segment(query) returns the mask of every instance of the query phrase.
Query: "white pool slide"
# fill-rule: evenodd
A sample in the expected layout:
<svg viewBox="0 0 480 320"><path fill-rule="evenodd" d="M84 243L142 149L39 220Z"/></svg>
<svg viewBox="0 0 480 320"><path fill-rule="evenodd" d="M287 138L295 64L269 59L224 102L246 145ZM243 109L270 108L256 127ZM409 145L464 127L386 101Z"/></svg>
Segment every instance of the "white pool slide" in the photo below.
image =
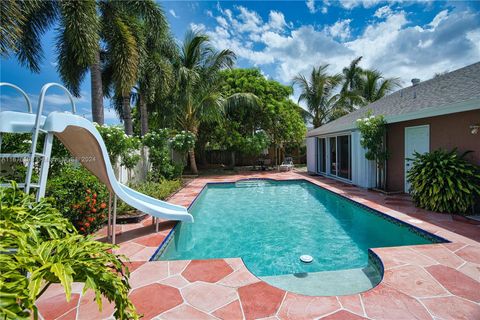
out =
<svg viewBox="0 0 480 320"><path fill-rule="evenodd" d="M28 97L20 88L5 83L0 85L13 87L23 94L27 102L27 112L20 112L0 109L0 134L7 132L12 133L32 132L32 149L30 153L21 155L7 154L1 154L2 158L15 157L40 157L49 158L53 136L57 137L68 150L74 158L106 185L108 189L126 203L131 206L156 218L193 222L193 216L187 212L187 208L156 199L136 191L118 182L111 164L104 141L92 122L84 118L74 114L75 110L74 99L70 99L72 105L72 113L55 111L49 113L45 116L42 115L45 94L49 87L58 87L64 90L69 98L71 97L70 93L60 85L51 83L44 86L40 95L37 113L33 114ZM27 170L27 179L22 186L27 189L35 187L39 188L40 197L43 196L46 180L49 164L47 159L47 164L40 169L40 182L36 184L31 182L28 173L31 169ZM43 154L36 152L36 144L39 133L45 133L46 135ZM42 182L42 173L44 177Z"/></svg>

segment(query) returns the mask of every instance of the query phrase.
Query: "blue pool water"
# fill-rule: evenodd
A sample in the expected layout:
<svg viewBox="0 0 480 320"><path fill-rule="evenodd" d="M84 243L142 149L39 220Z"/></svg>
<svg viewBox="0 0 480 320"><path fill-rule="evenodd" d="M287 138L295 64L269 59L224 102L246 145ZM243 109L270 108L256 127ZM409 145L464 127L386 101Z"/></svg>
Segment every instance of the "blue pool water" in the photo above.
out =
<svg viewBox="0 0 480 320"><path fill-rule="evenodd" d="M203 190L190 210L195 219L195 223L181 223L177 226L173 237L158 259L164 260L222 258L241 257L250 271L259 277L263 277L367 268L369 262L368 253L369 248L433 243L430 238L414 232L408 227L394 223L368 210L326 190L305 181L281 181L255 180L228 184L210 184ZM314 259L312 263L307 264L300 261L299 257L304 254L311 255Z"/></svg>

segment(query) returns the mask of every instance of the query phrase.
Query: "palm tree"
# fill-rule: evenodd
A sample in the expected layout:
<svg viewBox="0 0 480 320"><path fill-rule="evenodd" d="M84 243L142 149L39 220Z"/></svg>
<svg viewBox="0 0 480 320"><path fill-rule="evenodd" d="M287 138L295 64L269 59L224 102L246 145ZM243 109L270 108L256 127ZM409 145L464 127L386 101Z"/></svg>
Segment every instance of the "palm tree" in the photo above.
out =
<svg viewBox="0 0 480 320"><path fill-rule="evenodd" d="M180 53L179 62L176 71L177 75L176 108L176 119L181 129L192 132L198 138L200 125L221 120L225 110L258 103L254 94L237 93L225 98L221 92L221 83L220 70L232 67L236 58L234 53L228 49L217 51L210 45L208 36L192 30L186 34ZM191 170L194 174L198 173L195 157L195 150L188 151Z"/></svg>
<svg viewBox="0 0 480 320"><path fill-rule="evenodd" d="M362 77L363 69L358 66L363 56L359 56L353 60L348 67L343 68L342 72L343 74L343 82L341 92L354 91L358 90L360 88L362 81Z"/></svg>
<svg viewBox="0 0 480 320"><path fill-rule="evenodd" d="M99 26L99 20L97 16L95 0L76 1L59 0L55 1L2 1L2 28L1 53L5 56L10 52L14 53L21 64L27 67L32 71L38 73L43 59L43 51L40 44L40 38L54 23L58 21L57 36L57 69L62 80L75 96L80 96L80 83L86 73L95 60L95 55L98 50L99 38L98 30ZM7 20L3 20L4 16L8 16ZM8 23L4 27L4 21Z"/></svg>
<svg viewBox="0 0 480 320"><path fill-rule="evenodd" d="M131 95L132 89L138 82L143 59L143 64L147 66L149 57L145 52L146 48L146 41L161 41L168 29L168 25L162 9L155 2L150 1L100 1L100 10L102 18L102 37L106 45L103 61L104 67L103 88L113 88L114 92L114 105L120 107L119 114L124 123L125 133L129 135L133 135L133 123L131 109ZM145 87L144 82L140 82L140 93ZM104 93L110 96L109 89Z"/></svg>
<svg viewBox="0 0 480 320"><path fill-rule="evenodd" d="M308 80L304 75L300 74L293 79L293 83L300 87L301 91L298 102L305 101L308 109L311 114L313 119L312 122L314 127L318 127L326 123L336 110L341 107L337 102L340 96L333 93L342 80L342 76L340 74L330 75L327 73L328 65L322 65L317 68L313 68Z"/></svg>
<svg viewBox="0 0 480 320"><path fill-rule="evenodd" d="M363 72L361 88L361 94L367 103L370 103L378 100L394 90L394 89L400 85L399 78L385 78L379 71L375 70L364 70Z"/></svg>

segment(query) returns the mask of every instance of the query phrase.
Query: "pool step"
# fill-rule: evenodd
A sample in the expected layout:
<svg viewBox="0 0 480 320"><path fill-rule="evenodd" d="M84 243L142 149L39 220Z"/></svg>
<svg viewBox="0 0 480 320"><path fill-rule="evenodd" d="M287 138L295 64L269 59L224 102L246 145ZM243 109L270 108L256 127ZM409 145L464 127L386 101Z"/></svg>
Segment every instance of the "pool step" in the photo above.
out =
<svg viewBox="0 0 480 320"><path fill-rule="evenodd" d="M351 269L335 271L327 271L307 273L259 277L264 281L273 286L278 287L293 292L306 295L317 296L347 295L362 292L370 289L380 282L381 276L373 267L369 266L363 268Z"/></svg>

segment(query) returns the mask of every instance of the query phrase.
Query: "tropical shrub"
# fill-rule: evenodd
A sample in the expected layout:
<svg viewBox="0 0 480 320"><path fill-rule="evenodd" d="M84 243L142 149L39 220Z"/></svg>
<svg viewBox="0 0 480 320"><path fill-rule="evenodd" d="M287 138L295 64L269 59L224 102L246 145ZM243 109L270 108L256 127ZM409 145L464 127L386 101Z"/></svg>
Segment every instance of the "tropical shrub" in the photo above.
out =
<svg viewBox="0 0 480 320"><path fill-rule="evenodd" d="M415 153L412 168L408 171L407 178L411 185L411 193L417 206L431 211L465 214L474 203L476 197L480 197L480 171L479 167L469 163L464 159L465 153L459 156L456 149L449 152L442 150L437 150L426 154Z"/></svg>
<svg viewBox="0 0 480 320"><path fill-rule="evenodd" d="M138 138L126 135L123 128L116 126L101 125L95 124L97 129L101 135L107 149L112 165L116 165L119 158L122 162L120 164L131 170L137 164L141 157L137 153L140 147L141 143Z"/></svg>
<svg viewBox="0 0 480 320"><path fill-rule="evenodd" d="M95 298L100 310L102 306L101 295L115 303L115 319L138 319L135 309L128 297L129 288L129 272L120 259L124 257L111 253L115 246L95 241L91 238L79 235L71 223L45 199L35 204L34 197L25 194L14 185L8 188L0 188L0 319L25 319L38 318L38 311L35 302L52 283L60 283L64 288L67 301L71 298L72 282L85 282L83 291L91 290L95 291Z"/></svg>
<svg viewBox="0 0 480 320"><path fill-rule="evenodd" d="M166 129L161 129L153 131L153 130L146 134L143 139L143 144L149 148L149 159L152 165L152 171L148 180L157 181L164 179L172 179L178 176L178 168L172 163L169 145L170 130Z"/></svg>
<svg viewBox="0 0 480 320"><path fill-rule="evenodd" d="M379 167L382 167L384 162L388 159L388 151L384 147L383 141L386 130L386 125L387 123L382 115L373 116L369 111L365 117L357 120L357 126L360 132L362 137L360 143L362 147L366 149L365 157L366 159L375 161Z"/></svg>
<svg viewBox="0 0 480 320"><path fill-rule="evenodd" d="M164 200L168 198L172 194L177 191L181 188L182 184L180 180L163 180L159 182L149 181L139 183L131 184L130 187L135 190L139 192L160 200ZM129 211L135 209L123 202L119 202L118 207L118 212L124 212Z"/></svg>
<svg viewBox="0 0 480 320"><path fill-rule="evenodd" d="M182 153L186 153L190 150L192 150L195 146L196 139L194 134L188 131L182 131L179 133L174 135L169 141L172 149Z"/></svg>
<svg viewBox="0 0 480 320"><path fill-rule="evenodd" d="M66 165L54 176L49 179L47 185L46 196L51 198L55 201L56 206L63 216L69 220L81 233L86 234L92 233L99 229L105 221L107 213L108 190L99 180L83 167L75 167L72 165Z"/></svg>

